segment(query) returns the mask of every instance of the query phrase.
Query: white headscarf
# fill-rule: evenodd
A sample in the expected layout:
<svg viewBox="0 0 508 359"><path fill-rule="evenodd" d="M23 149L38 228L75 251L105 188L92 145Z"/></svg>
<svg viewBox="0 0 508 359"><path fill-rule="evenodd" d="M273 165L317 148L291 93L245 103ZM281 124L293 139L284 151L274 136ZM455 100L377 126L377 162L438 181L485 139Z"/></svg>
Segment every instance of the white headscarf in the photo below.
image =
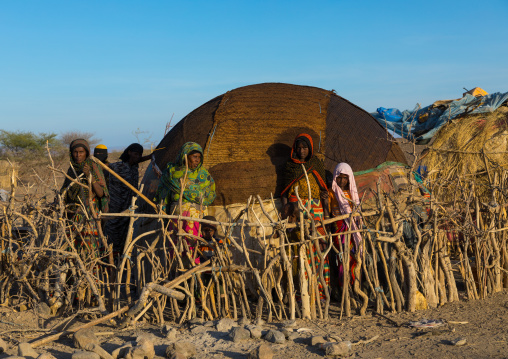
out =
<svg viewBox="0 0 508 359"><path fill-rule="evenodd" d="M346 163L339 163L336 167L333 176L332 189L338 202L341 214L348 214L352 212L351 204L345 196L342 190L336 182L336 178L341 174L347 174L349 178L349 190L352 200L355 205L355 207L360 205L360 202L357 187L352 168ZM357 248L360 248L360 244L362 240L361 234L357 232L352 234ZM350 221L349 219L345 219L346 224L350 230L357 230L358 228L355 221Z"/></svg>

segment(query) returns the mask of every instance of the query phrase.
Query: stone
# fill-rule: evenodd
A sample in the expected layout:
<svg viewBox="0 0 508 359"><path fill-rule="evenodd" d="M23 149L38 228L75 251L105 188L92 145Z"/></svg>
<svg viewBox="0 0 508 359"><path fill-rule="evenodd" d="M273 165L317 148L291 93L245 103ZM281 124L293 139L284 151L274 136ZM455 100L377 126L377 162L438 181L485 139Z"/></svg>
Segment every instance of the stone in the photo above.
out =
<svg viewBox="0 0 508 359"><path fill-rule="evenodd" d="M126 359L154 359L155 355L154 345L151 339L147 335L143 335L138 337L136 341L136 345L130 348L128 352L125 356Z"/></svg>
<svg viewBox="0 0 508 359"><path fill-rule="evenodd" d="M284 334L279 331L275 330L269 330L267 334L264 337L264 339L273 343L281 344L285 342L286 338L285 338Z"/></svg>
<svg viewBox="0 0 508 359"><path fill-rule="evenodd" d="M73 338L73 342L75 347L78 349L91 350L87 348L92 344L96 344L94 345L100 346L99 340L98 339L90 328L84 328L86 329L81 329L74 333Z"/></svg>
<svg viewBox="0 0 508 359"><path fill-rule="evenodd" d="M113 357L107 352L98 344L94 343L89 343L85 346L84 350L92 352L98 354L101 359L113 359Z"/></svg>
<svg viewBox="0 0 508 359"><path fill-rule="evenodd" d="M122 346L114 350L111 355L115 359L121 358L125 358L131 347L132 348L135 344L136 346L136 342L127 342Z"/></svg>
<svg viewBox="0 0 508 359"><path fill-rule="evenodd" d="M248 325L252 322L246 317L242 317L242 318L239 322L239 324L243 326Z"/></svg>
<svg viewBox="0 0 508 359"><path fill-rule="evenodd" d="M286 339L290 336L289 335L294 331L292 329L284 328L282 328L281 332L283 333Z"/></svg>
<svg viewBox="0 0 508 359"><path fill-rule="evenodd" d="M292 328L296 327L297 323L296 324L296 320L292 319L294 320L286 320L282 323L283 327L288 328Z"/></svg>
<svg viewBox="0 0 508 359"><path fill-rule="evenodd" d="M183 356L185 358L196 357L197 353L196 347L192 343L188 342L177 342L170 344L166 349L166 356L167 358L171 358L177 355Z"/></svg>
<svg viewBox="0 0 508 359"><path fill-rule="evenodd" d="M201 325L203 323L203 319L199 318L195 317L197 318L194 318L188 321L189 324L192 325Z"/></svg>
<svg viewBox="0 0 508 359"><path fill-rule="evenodd" d="M206 321L208 322L204 322L203 325L203 326L208 327L212 327L214 326L214 322L212 321Z"/></svg>
<svg viewBox="0 0 508 359"><path fill-rule="evenodd" d="M2 339L0 337L0 353L1 353L5 352L8 347L7 343Z"/></svg>
<svg viewBox="0 0 508 359"><path fill-rule="evenodd" d="M245 327L250 332L251 338L256 339L260 339L262 336L262 328L255 325L249 325Z"/></svg>
<svg viewBox="0 0 508 359"><path fill-rule="evenodd" d="M51 317L51 310L47 303L43 302L42 302L37 305L37 312L42 318L46 319L50 317Z"/></svg>
<svg viewBox="0 0 508 359"><path fill-rule="evenodd" d="M467 342L466 338L458 338L451 341L451 343L452 345L457 346L462 346L466 344L467 344Z"/></svg>
<svg viewBox="0 0 508 359"><path fill-rule="evenodd" d="M173 328L170 324L165 324L165 325L161 327L161 332L165 335Z"/></svg>
<svg viewBox="0 0 508 359"><path fill-rule="evenodd" d="M168 324L166 324L162 329L163 334L167 337L166 338L172 341L176 340L177 334L178 334L178 330L170 325Z"/></svg>
<svg viewBox="0 0 508 359"><path fill-rule="evenodd" d="M208 327L202 326L204 325L198 325L200 326L195 326L189 331L193 334L201 334L211 329Z"/></svg>
<svg viewBox="0 0 508 359"><path fill-rule="evenodd" d="M225 332L229 332L230 329L236 324L232 319L228 318L223 318L217 322L216 327L217 331Z"/></svg>
<svg viewBox="0 0 508 359"><path fill-rule="evenodd" d="M20 343L18 346L18 356L32 358L36 359L39 355L32 347L29 343Z"/></svg>
<svg viewBox="0 0 508 359"><path fill-rule="evenodd" d="M331 356L340 357L348 356L351 350L351 342L347 341L341 341L343 342L335 343L327 343L322 345L322 349L325 351L325 355L327 356Z"/></svg>
<svg viewBox="0 0 508 359"><path fill-rule="evenodd" d="M44 353L40 354L37 358L38 359L57 359L54 356L49 353Z"/></svg>
<svg viewBox="0 0 508 359"><path fill-rule="evenodd" d="M18 355L14 355L12 356L4 357L1 359L26 359L25 357L17 356Z"/></svg>
<svg viewBox="0 0 508 359"><path fill-rule="evenodd" d="M342 340L341 338L335 335L328 334L325 338L327 342L341 342Z"/></svg>
<svg viewBox="0 0 508 359"><path fill-rule="evenodd" d="M171 355L170 359L187 359L187 356L185 354L178 352L176 352Z"/></svg>
<svg viewBox="0 0 508 359"><path fill-rule="evenodd" d="M274 354L272 350L269 345L265 344L263 344L251 351L248 356L248 359L272 359Z"/></svg>
<svg viewBox="0 0 508 359"><path fill-rule="evenodd" d="M298 333L293 332L293 333L290 334L287 339L293 341L299 338L299 337Z"/></svg>
<svg viewBox="0 0 508 359"><path fill-rule="evenodd" d="M310 338L310 345L313 346L314 346L327 343L323 336L314 336Z"/></svg>
<svg viewBox="0 0 508 359"><path fill-rule="evenodd" d="M233 327L229 333L230 338L233 342L237 342L250 339L251 336L250 331L242 327Z"/></svg>
<svg viewBox="0 0 508 359"><path fill-rule="evenodd" d="M175 328L171 328L171 330L166 334L166 338L169 340L173 341L176 340L178 332L179 331Z"/></svg>
<svg viewBox="0 0 508 359"><path fill-rule="evenodd" d="M264 319L258 318L255 322L256 325L258 326L262 326L267 323L263 320Z"/></svg>
<svg viewBox="0 0 508 359"><path fill-rule="evenodd" d="M97 353L86 351L81 351L81 350L73 353L71 359L100 359L100 357Z"/></svg>

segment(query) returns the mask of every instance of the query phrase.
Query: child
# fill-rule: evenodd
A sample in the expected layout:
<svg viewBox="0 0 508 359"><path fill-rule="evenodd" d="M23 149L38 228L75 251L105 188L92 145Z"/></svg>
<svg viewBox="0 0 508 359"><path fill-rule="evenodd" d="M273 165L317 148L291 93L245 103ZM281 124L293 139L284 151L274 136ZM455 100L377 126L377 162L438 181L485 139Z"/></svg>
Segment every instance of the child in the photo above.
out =
<svg viewBox="0 0 508 359"><path fill-rule="evenodd" d="M202 253L203 260L208 260L214 256L214 249L215 245L214 241L219 244L222 244L222 240L217 239L216 235L217 233L217 228L215 225L207 223L202 223L201 228L201 237L208 242L208 245L201 244L200 250ZM216 222L216 218L213 216L204 216L203 219Z"/></svg>

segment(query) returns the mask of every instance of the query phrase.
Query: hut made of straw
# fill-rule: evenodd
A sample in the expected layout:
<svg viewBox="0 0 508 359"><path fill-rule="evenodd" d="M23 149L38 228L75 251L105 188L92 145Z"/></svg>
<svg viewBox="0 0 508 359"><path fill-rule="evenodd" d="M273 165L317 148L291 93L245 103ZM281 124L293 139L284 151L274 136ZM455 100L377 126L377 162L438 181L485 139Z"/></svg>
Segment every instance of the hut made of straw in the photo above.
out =
<svg viewBox="0 0 508 359"><path fill-rule="evenodd" d="M422 159L422 163L428 172L428 181L431 186L439 187L441 198L452 200L458 190L457 186L470 186L474 181L474 189L481 199L487 203L491 200L492 192L486 188L492 188L491 184L502 185L508 176L508 108L505 103L494 112L462 116L454 119L440 129L427 153Z"/></svg>
<svg viewBox="0 0 508 359"><path fill-rule="evenodd" d="M348 162L355 171L369 169L386 161L407 162L398 145L382 126L367 112L331 91L314 87L277 83L265 83L236 88L209 101L188 114L169 131L157 147L161 150L155 151L155 162L162 171L169 162L173 161L180 147L186 142L192 141L200 144L204 151L204 164L216 181L217 195L214 205L226 205L246 202L250 195L259 195L264 199L280 195L283 168L290 155L290 150L295 136L301 133L309 133L313 138L315 151L324 161L326 169L332 171L338 162ZM153 168L149 167L143 179L145 193L150 199L157 188L158 181Z"/></svg>

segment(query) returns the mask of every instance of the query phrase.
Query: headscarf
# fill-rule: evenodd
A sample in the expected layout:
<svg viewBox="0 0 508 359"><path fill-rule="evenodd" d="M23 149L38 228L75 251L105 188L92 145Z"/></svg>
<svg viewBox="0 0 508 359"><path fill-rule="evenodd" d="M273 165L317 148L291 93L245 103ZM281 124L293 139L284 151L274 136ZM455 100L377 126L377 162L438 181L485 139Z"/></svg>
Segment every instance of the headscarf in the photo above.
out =
<svg viewBox="0 0 508 359"><path fill-rule="evenodd" d="M156 201L164 200L166 204L179 201L181 189L181 180L186 176L186 182L183 193L182 201L209 206L216 199L215 183L209 172L202 166L203 162L203 150L199 144L192 142L187 142L181 148L174 162L168 164L161 177L155 198ZM194 151L201 153L201 163L194 169L188 169L186 174L186 167L185 160L186 156Z"/></svg>
<svg viewBox="0 0 508 359"><path fill-rule="evenodd" d="M103 172L90 158L90 148L87 141L83 139L76 139L70 143L70 159L71 165L68 169L67 174L70 178L77 179L83 172L83 168L86 164L91 168L92 182L98 182L105 194L100 199L96 209L107 213L109 204L109 196ZM89 189L73 183L66 192L65 203L80 203L80 200L89 211ZM87 154L86 159L81 163L75 162L72 152L79 147L84 148ZM70 179L66 178L63 184L61 191L65 190L72 182ZM80 177L80 181L84 184L88 186L88 182L84 175Z"/></svg>
<svg viewBox="0 0 508 359"><path fill-rule="evenodd" d="M73 161L72 154L72 153L75 149L80 147L85 149L87 154L87 159L90 153L90 148L88 142L84 139L76 139L71 142L69 147L70 149L71 154L71 158Z"/></svg>
<svg viewBox="0 0 508 359"><path fill-rule="evenodd" d="M94 156L102 162L104 162L107 160L108 154L108 150L106 146L102 144L100 144L96 146L94 150Z"/></svg>
<svg viewBox="0 0 508 359"><path fill-rule="evenodd" d="M288 191L294 183L300 180L305 175L302 168L303 163L307 173L315 176L316 180L320 187L322 189L326 190L327 188L325 181L325 171L324 166L321 160L314 156L312 136L304 133L296 137L292 147L290 160L286 164L284 171L283 187L282 194ZM309 149L309 153L304 161L299 160L297 154L296 149L298 141L304 141L307 145Z"/></svg>
<svg viewBox="0 0 508 359"><path fill-rule="evenodd" d="M345 174L348 175L349 181L349 191L353 202L355 207L359 206L360 202L357 187L352 168L346 163L339 163L336 167L334 171L332 186L333 191L337 200L342 214L347 214L352 213L351 204L345 196L342 190L336 182L336 178L341 174ZM360 233L353 233L353 237L358 249L362 239ZM355 221L350 221L349 219L345 219L346 223L350 229L350 230L354 230L358 229L356 225Z"/></svg>
<svg viewBox="0 0 508 359"><path fill-rule="evenodd" d="M142 155L143 153L143 146L138 143L133 143L127 147L124 151L120 157L120 160L124 162L128 162L129 160L129 156L128 152L130 151L132 152L136 152Z"/></svg>

